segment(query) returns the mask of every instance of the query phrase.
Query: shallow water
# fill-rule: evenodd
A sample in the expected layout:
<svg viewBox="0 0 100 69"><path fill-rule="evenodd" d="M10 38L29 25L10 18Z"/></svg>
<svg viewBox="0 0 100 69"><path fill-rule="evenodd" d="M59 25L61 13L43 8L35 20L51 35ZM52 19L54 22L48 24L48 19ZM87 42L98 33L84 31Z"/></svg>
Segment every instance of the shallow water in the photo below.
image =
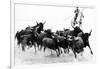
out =
<svg viewBox="0 0 100 69"><path fill-rule="evenodd" d="M91 55L89 51L85 51L83 55L84 56L80 56L80 53L77 58L76 60L74 56L74 55L70 49L70 53L69 54L65 53L67 54L61 54L58 58L55 51L54 52L53 50L51 55L51 50L47 49L46 50L44 53L43 50L39 51L38 49L36 53L35 54L34 48L35 47L33 47L29 49L27 49L27 47L25 52L23 52L20 47L19 49L17 45L15 48L15 63L16 65L20 65L23 64L21 65L28 64L26 65L37 64L42 64L57 63L64 63L79 62L88 62L93 60L93 56Z"/></svg>

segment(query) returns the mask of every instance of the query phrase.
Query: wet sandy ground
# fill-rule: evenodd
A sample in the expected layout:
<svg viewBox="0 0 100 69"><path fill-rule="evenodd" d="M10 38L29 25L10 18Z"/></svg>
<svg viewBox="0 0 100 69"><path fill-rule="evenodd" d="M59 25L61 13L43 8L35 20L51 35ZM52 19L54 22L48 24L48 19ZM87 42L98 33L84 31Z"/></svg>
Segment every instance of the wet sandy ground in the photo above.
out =
<svg viewBox="0 0 100 69"><path fill-rule="evenodd" d="M43 50L41 51L38 50L35 54L34 48L35 47L33 47L29 49L26 48L26 50L24 53L21 49L21 46L19 49L18 46L15 46L15 65L25 65L38 64L42 64L57 63L64 63L79 62L91 62L93 59L93 55L91 55L89 50L87 47L85 50L83 56L82 56L79 54L77 59L75 59L74 55L70 49L70 53L69 54L65 53L67 54L61 54L60 58L59 56L58 58L55 51L54 52L53 50L51 55L51 50L47 49L46 50L44 53Z"/></svg>

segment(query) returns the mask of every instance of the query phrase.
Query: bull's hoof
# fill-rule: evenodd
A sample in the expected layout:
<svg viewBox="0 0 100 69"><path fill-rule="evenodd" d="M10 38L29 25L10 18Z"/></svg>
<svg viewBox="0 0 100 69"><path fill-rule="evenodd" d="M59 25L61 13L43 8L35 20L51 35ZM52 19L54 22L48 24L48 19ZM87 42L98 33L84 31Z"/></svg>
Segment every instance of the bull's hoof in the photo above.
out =
<svg viewBox="0 0 100 69"><path fill-rule="evenodd" d="M60 57L59 53L58 55L57 53L57 57Z"/></svg>

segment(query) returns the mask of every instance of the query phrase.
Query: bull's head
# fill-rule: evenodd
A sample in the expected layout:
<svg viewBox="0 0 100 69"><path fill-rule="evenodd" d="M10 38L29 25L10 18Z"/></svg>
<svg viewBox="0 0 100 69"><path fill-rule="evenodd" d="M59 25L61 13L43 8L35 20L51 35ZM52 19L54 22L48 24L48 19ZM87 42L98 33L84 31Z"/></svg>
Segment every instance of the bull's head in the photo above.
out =
<svg viewBox="0 0 100 69"><path fill-rule="evenodd" d="M46 21L42 24L44 25L46 22Z"/></svg>
<svg viewBox="0 0 100 69"><path fill-rule="evenodd" d="M43 23L41 21L40 24L41 22L43 25L47 22L45 20ZM37 25L40 25L38 24L40 23L36 21Z"/></svg>
<svg viewBox="0 0 100 69"><path fill-rule="evenodd" d="M15 38L18 38L20 33L18 30L15 35Z"/></svg>

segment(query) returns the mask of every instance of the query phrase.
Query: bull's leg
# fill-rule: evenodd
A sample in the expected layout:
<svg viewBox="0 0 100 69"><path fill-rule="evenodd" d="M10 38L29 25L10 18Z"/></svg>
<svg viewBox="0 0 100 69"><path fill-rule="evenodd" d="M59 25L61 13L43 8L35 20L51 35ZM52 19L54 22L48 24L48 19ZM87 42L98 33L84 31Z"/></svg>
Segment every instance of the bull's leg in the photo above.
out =
<svg viewBox="0 0 100 69"><path fill-rule="evenodd" d="M38 50L40 50L40 45L37 43Z"/></svg>
<svg viewBox="0 0 100 69"><path fill-rule="evenodd" d="M69 49L68 48L64 49L65 51L63 52L68 53L69 53Z"/></svg>
<svg viewBox="0 0 100 69"><path fill-rule="evenodd" d="M83 56L83 52L81 52L81 56Z"/></svg>
<svg viewBox="0 0 100 69"><path fill-rule="evenodd" d="M69 49L67 47L67 52L69 55Z"/></svg>
<svg viewBox="0 0 100 69"><path fill-rule="evenodd" d="M41 43L40 46L40 51L41 51L43 47Z"/></svg>
<svg viewBox="0 0 100 69"><path fill-rule="evenodd" d="M25 51L25 47L23 45L22 47L22 51Z"/></svg>
<svg viewBox="0 0 100 69"><path fill-rule="evenodd" d="M20 41L18 41L17 44L18 44L18 48L20 48Z"/></svg>
<svg viewBox="0 0 100 69"><path fill-rule="evenodd" d="M77 58L76 52L75 51L73 47L72 50L74 54L75 58Z"/></svg>
<svg viewBox="0 0 100 69"><path fill-rule="evenodd" d="M30 47L29 45L27 49L31 48Z"/></svg>
<svg viewBox="0 0 100 69"><path fill-rule="evenodd" d="M36 45L34 44L35 54L36 52Z"/></svg>
<svg viewBox="0 0 100 69"><path fill-rule="evenodd" d="M63 53L62 49L61 51L60 49L61 53Z"/></svg>
<svg viewBox="0 0 100 69"><path fill-rule="evenodd" d="M39 50L41 51L42 50L42 46L41 45Z"/></svg>
<svg viewBox="0 0 100 69"><path fill-rule="evenodd" d="M53 54L51 49L51 56Z"/></svg>
<svg viewBox="0 0 100 69"><path fill-rule="evenodd" d="M60 54L62 54L63 53L61 48L59 47L58 49Z"/></svg>
<svg viewBox="0 0 100 69"><path fill-rule="evenodd" d="M32 47L32 45L31 43L28 47L28 49Z"/></svg>
<svg viewBox="0 0 100 69"><path fill-rule="evenodd" d="M66 51L68 50L64 49L64 53L68 52Z"/></svg>
<svg viewBox="0 0 100 69"><path fill-rule="evenodd" d="M60 56L61 52L60 54L60 49L58 47L57 51L58 49L58 53Z"/></svg>
<svg viewBox="0 0 100 69"><path fill-rule="evenodd" d="M76 52L74 51L75 58L77 58Z"/></svg>
<svg viewBox="0 0 100 69"><path fill-rule="evenodd" d="M18 44L18 48L20 48L20 44Z"/></svg>
<svg viewBox="0 0 100 69"><path fill-rule="evenodd" d="M89 48L92 55L93 55L92 49L91 48L89 44L88 46Z"/></svg>
<svg viewBox="0 0 100 69"><path fill-rule="evenodd" d="M20 48L20 44L19 43L18 48Z"/></svg>
<svg viewBox="0 0 100 69"><path fill-rule="evenodd" d="M38 50L40 50L40 45L37 44Z"/></svg>
<svg viewBox="0 0 100 69"><path fill-rule="evenodd" d="M57 49L56 49L59 53L60 54L61 53L61 49L59 48Z"/></svg>
<svg viewBox="0 0 100 69"><path fill-rule="evenodd" d="M58 58L59 56L59 54L57 50L56 51Z"/></svg>
<svg viewBox="0 0 100 69"><path fill-rule="evenodd" d="M45 46L44 49L44 53L46 49L46 48Z"/></svg>
<svg viewBox="0 0 100 69"><path fill-rule="evenodd" d="M30 47L32 47L32 43L30 43Z"/></svg>
<svg viewBox="0 0 100 69"><path fill-rule="evenodd" d="M68 55L69 53L69 45L67 49L68 51Z"/></svg>

